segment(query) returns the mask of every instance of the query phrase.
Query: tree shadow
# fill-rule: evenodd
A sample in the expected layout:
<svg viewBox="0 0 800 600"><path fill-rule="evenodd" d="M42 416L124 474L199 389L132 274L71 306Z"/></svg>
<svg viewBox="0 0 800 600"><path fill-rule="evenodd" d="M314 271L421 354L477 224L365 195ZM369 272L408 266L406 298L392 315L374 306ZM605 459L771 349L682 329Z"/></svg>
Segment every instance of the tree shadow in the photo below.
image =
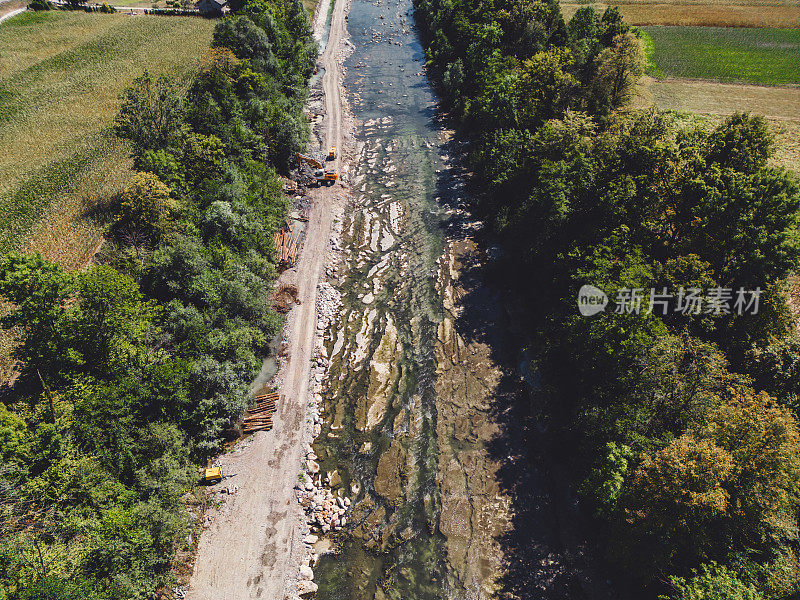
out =
<svg viewBox="0 0 800 600"><path fill-rule="evenodd" d="M543 393L536 373L528 371L528 360L523 350L529 341L524 339L524 311L503 282L507 274L501 274L484 249L499 242L470 214L468 199L478 192L470 188L468 173L464 165L455 163L437 174L437 194L452 216L443 224L449 240L475 240L477 248L462 261L459 281L465 293L459 300L461 311L455 319L455 329L465 342L485 344L490 350L490 358L502 373L491 402L490 417L500 430L487 446L491 458L500 465L497 476L501 492L511 500L513 515L509 529L497 538L505 556L504 572L499 579L500 597L511 599L575 600L616 597L602 571L598 550L588 544L591 521L580 513L572 479L564 465L559 462L549 433L541 423L538 408L541 404ZM442 148L452 157L464 156L466 142L456 137Z"/></svg>

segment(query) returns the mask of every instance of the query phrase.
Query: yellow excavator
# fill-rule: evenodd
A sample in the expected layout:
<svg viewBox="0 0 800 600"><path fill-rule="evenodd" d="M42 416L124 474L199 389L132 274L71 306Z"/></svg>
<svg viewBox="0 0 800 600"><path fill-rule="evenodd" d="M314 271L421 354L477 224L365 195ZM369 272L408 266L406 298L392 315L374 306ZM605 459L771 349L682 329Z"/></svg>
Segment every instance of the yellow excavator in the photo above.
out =
<svg viewBox="0 0 800 600"><path fill-rule="evenodd" d="M313 177L319 184L333 185L340 175L337 169L325 169L323 164L318 160L305 154L297 153L298 164L301 171L303 163L310 165L313 169Z"/></svg>

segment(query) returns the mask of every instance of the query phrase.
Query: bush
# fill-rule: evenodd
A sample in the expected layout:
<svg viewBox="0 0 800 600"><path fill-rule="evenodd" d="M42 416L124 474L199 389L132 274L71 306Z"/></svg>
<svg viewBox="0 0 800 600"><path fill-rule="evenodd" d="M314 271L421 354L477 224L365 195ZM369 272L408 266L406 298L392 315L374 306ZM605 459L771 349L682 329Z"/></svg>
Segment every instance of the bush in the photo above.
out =
<svg viewBox="0 0 800 600"><path fill-rule="evenodd" d="M41 11L45 11L50 10L54 7L46 0L33 0L28 6L28 10Z"/></svg>
<svg viewBox="0 0 800 600"><path fill-rule="evenodd" d="M763 600L763 596L759 593L753 585L746 584L740 580L736 574L725 567L712 562L701 566L700 571L693 570L693 576L688 580L677 577L672 578L672 583L677 591L675 595L671 596L671 600Z"/></svg>

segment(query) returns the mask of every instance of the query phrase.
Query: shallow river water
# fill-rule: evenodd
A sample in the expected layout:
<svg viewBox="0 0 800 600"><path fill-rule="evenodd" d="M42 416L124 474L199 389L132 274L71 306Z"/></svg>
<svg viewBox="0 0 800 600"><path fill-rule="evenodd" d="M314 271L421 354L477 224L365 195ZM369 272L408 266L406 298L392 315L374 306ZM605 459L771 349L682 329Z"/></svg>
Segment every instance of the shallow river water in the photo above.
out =
<svg viewBox="0 0 800 600"><path fill-rule="evenodd" d="M355 50L347 61L345 85L358 128L356 135L361 154L355 168L354 209L344 216L343 259L335 284L343 295L342 310L325 343L331 362L324 396L325 424L315 446L324 473L332 478L332 484L355 500L346 531L335 538L339 552L325 555L314 570L320 600L482 598L491 596L491 577L497 568L493 536L501 529L506 503L493 480L494 468L485 456L484 443L495 433L486 418L495 373L483 366L485 373L459 373L458 369L475 370L449 355L465 347L452 332L452 277L455 268L449 233L465 213L459 208L462 183L449 161L450 134L436 118L434 94L423 72L424 52L413 29L412 0L353 0L347 25ZM483 356L474 347L469 355Z"/></svg>

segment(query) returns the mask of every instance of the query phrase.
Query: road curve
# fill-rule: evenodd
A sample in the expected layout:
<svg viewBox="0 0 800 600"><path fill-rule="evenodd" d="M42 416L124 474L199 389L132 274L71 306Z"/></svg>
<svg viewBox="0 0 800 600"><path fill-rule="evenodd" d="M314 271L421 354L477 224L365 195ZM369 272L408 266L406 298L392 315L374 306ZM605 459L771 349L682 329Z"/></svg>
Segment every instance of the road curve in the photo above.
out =
<svg viewBox="0 0 800 600"><path fill-rule="evenodd" d="M0 23L17 15L23 13L21 12L25 12L26 8L22 7L11 11L5 14L1 15L0 16Z"/></svg>
<svg viewBox="0 0 800 600"><path fill-rule="evenodd" d="M280 401L273 417L274 430L254 434L251 444L244 449L219 458L224 471L236 475L219 485L237 486L238 490L227 499L220 510L212 510L213 521L201 536L187 599L192 600L282 600L298 572L293 560L293 551L301 542L299 529L303 515L294 493L304 452L304 435L311 357L315 339L317 286L323 273L333 220L334 197L340 193L338 186L314 189L304 244L296 266L295 280L299 302L289 315L289 357L284 370ZM345 15L349 0L336 0L328 42L321 58L321 67L325 69L322 82L326 112L326 145L336 145L341 150L343 141L339 58L345 36ZM339 168L341 160L337 155L335 166Z"/></svg>

